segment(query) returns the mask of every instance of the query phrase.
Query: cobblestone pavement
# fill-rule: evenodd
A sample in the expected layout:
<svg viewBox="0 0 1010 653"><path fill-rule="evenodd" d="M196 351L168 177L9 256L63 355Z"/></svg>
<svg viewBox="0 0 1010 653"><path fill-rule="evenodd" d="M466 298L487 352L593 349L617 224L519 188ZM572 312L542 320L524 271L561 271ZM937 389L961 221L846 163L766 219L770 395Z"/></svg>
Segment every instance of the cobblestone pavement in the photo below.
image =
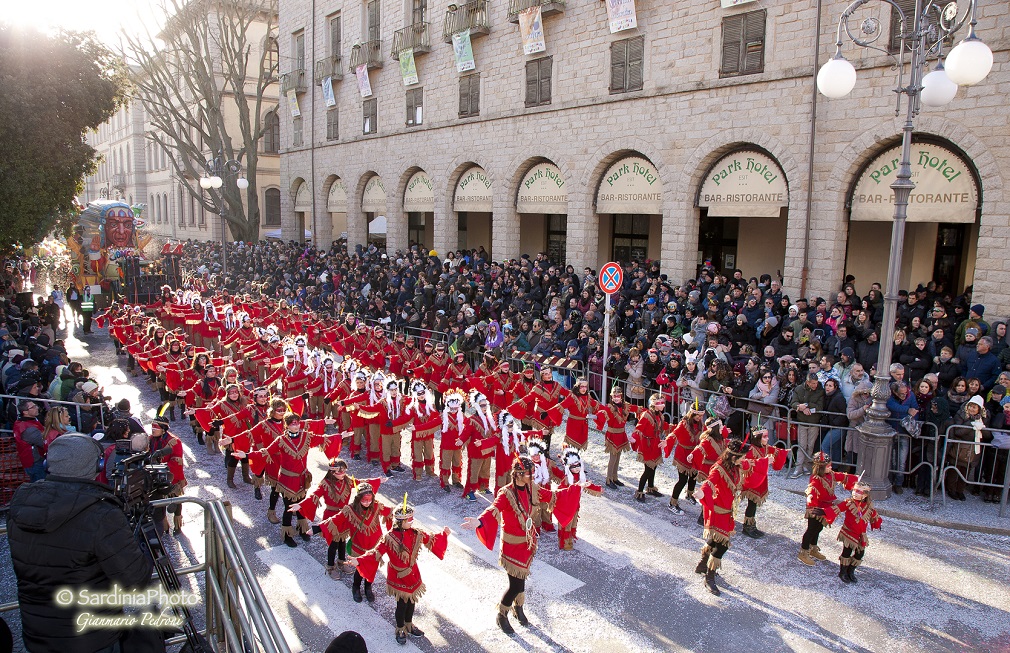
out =
<svg viewBox="0 0 1010 653"><path fill-rule="evenodd" d="M188 495L232 502L237 533L293 651L322 651L333 636L349 628L364 633L370 651L588 651L606 653L661 651L1010 651L1010 600L1006 580L1010 575L1010 539L890 519L873 535L857 585L844 585L837 577L837 529L825 530L819 543L829 559L810 569L795 558L803 528L803 497L773 483L772 495L758 513L759 525L768 535L759 541L736 535L718 579L723 597L710 596L693 570L702 544L696 506L686 505L687 515L674 518L662 497L640 504L633 500L631 484L637 483L640 465L626 455L620 476L629 487L583 499L575 551L558 551L556 534L544 534L528 586L527 613L533 623L509 639L494 627L495 608L507 582L492 553L459 526L464 516L480 514L487 500L471 503L441 491L434 480L415 483L402 473L384 483L380 495L395 503L408 490L421 524L433 530L447 524L454 530L444 562L423 552L420 565L427 589L413 620L427 635L402 647L393 641L393 599L385 594L384 580L377 578L375 604L352 602L348 577L335 580L324 575L325 543L318 536L292 550L281 544L279 528L265 521L266 503L254 500L251 485L229 490L224 483L223 457L198 446L186 422L173 425L186 447ZM146 424L157 405L157 393L142 380L130 378L103 331L69 343L71 357L81 359L104 383L109 396L129 398ZM185 564L202 557L201 517L197 508L187 507L184 533L172 547ZM600 436L593 435L586 458L590 479L600 481L607 462ZM659 488L669 493L674 480L668 463L656 474ZM15 596L8 563L0 582L3 601ZM352 460L351 473L359 477L377 476L378 468ZM316 480L325 472L323 455L314 450L310 463Z"/></svg>

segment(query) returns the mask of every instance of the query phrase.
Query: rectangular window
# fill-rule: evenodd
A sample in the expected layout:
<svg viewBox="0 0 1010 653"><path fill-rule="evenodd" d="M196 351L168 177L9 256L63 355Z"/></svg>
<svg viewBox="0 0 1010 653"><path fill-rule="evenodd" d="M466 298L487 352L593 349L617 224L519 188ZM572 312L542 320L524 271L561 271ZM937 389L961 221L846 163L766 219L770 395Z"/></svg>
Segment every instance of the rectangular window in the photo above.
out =
<svg viewBox="0 0 1010 653"><path fill-rule="evenodd" d="M889 40L888 47L891 54L898 53L901 43L901 17L897 9L892 6L891 11ZM895 0L905 16L905 34L911 34L914 30L915 10L916 0ZM937 15L932 11L926 14L926 24L937 30ZM931 33L927 31L926 40L930 46L935 46L939 31ZM948 52L953 45L953 38L949 37L944 40L944 50ZM911 44L909 41L906 45L906 53L910 50Z"/></svg>
<svg viewBox="0 0 1010 653"><path fill-rule="evenodd" d="M545 215L546 229L546 250L549 259L556 264L561 265L565 265L566 261L567 215Z"/></svg>
<svg viewBox="0 0 1010 653"><path fill-rule="evenodd" d="M766 9L751 12L725 17L722 26L722 60L720 70L720 77L729 77L763 72L764 60Z"/></svg>
<svg viewBox="0 0 1010 653"><path fill-rule="evenodd" d="M302 116L293 117L292 126L293 131L292 140L292 147L299 147L303 145L303 125Z"/></svg>
<svg viewBox="0 0 1010 653"><path fill-rule="evenodd" d="M423 110L423 97L422 88L415 88L406 91L406 126L416 126L422 124Z"/></svg>
<svg viewBox="0 0 1010 653"><path fill-rule="evenodd" d="M471 117L479 115L480 95L480 76L478 72L460 77L459 100L459 118Z"/></svg>
<svg viewBox="0 0 1010 653"><path fill-rule="evenodd" d="M190 226L196 226L196 208L195 199L191 194L189 197L189 206Z"/></svg>
<svg viewBox="0 0 1010 653"><path fill-rule="evenodd" d="M363 134L370 134L377 133L377 99L373 98L364 100L363 105Z"/></svg>
<svg viewBox="0 0 1010 653"><path fill-rule="evenodd" d="M426 22L427 0L412 0L412 24L415 25Z"/></svg>
<svg viewBox="0 0 1010 653"><path fill-rule="evenodd" d="M366 31L369 41L375 41L380 39L380 4L379 0L369 0L366 4L366 16L367 20Z"/></svg>
<svg viewBox="0 0 1010 653"><path fill-rule="evenodd" d="M551 96L552 56L549 56L526 62L526 94L525 107L533 107L551 104Z"/></svg>
<svg viewBox="0 0 1010 653"><path fill-rule="evenodd" d="M416 243L420 245L424 245L425 227L426 227L425 214L418 212L408 212L408 244L412 244Z"/></svg>
<svg viewBox="0 0 1010 653"><path fill-rule="evenodd" d="M341 15L338 13L329 17L329 56L336 57L341 55L342 40L341 21Z"/></svg>
<svg viewBox="0 0 1010 653"><path fill-rule="evenodd" d="M326 139L330 141L338 140L339 136L338 110L336 106L327 110L326 119Z"/></svg>
<svg viewBox="0 0 1010 653"><path fill-rule="evenodd" d="M646 260L647 256L649 236L649 216L645 215L620 214L613 216L613 237L612 260L620 262L629 262L633 260L642 261Z"/></svg>
<svg viewBox="0 0 1010 653"><path fill-rule="evenodd" d="M643 86L644 35L632 38L611 42L611 71L610 94L641 90Z"/></svg>
<svg viewBox="0 0 1010 653"><path fill-rule="evenodd" d="M298 71L305 71L305 35L304 31L300 31L293 34L292 39L292 58L294 62L293 66L293 70Z"/></svg>

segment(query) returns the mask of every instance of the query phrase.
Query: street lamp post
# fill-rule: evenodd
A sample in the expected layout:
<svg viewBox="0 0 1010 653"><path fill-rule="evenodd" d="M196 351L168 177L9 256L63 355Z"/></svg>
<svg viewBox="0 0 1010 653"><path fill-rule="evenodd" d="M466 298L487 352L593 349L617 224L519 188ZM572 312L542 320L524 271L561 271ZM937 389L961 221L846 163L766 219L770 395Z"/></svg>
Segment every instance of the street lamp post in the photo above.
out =
<svg viewBox="0 0 1010 653"><path fill-rule="evenodd" d="M900 115L902 96L905 102L905 120L902 132L902 150L899 168L891 188L894 194L894 214L876 371L872 393L872 404L867 410L867 418L859 428L859 471L865 474L875 499L887 499L892 489L888 479L895 432L886 422L890 414L886 404L889 395L889 370L893 349L893 334L897 312L899 280L909 197L915 185L911 180L911 144L915 119L922 106L941 107L953 100L960 85L974 85L986 77L993 64L993 53L976 35L976 0L969 0L962 12L955 1L941 4L938 0L916 0L913 16L907 16L894 0L876 0L895 9L900 19L899 52L895 54L875 45L883 33L878 20L871 17L862 21L856 33L848 22L856 11L872 0L857 0L848 6L839 18L835 54L817 73L817 88L828 98L843 98L854 88L857 76L855 68L842 55L843 33L854 44L890 55L894 60L897 77L895 116ZM946 57L946 68L944 64L943 42L970 20L968 35ZM937 60L933 72L925 73L931 58ZM905 82L905 52L909 54L907 86Z"/></svg>
<svg viewBox="0 0 1010 653"><path fill-rule="evenodd" d="M236 187L240 190L248 189L249 181L242 174L242 164L234 159L224 160L220 153L215 157L206 162L207 175L202 176L199 183L203 190L219 190L223 185L226 178L235 178ZM222 269L222 274L227 274L227 237L226 207L224 202L218 203L215 197L212 193L211 198L218 207L218 212L221 219Z"/></svg>

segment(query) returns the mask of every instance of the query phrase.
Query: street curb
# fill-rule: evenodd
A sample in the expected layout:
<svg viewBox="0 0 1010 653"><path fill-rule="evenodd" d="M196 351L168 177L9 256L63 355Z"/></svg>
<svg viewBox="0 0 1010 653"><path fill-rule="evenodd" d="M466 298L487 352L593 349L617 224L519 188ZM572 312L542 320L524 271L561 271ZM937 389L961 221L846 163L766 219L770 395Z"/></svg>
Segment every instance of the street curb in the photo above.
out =
<svg viewBox="0 0 1010 653"><path fill-rule="evenodd" d="M933 526L963 531L1004 536L1010 536L1010 528L1005 528L981 526L919 516L882 508L876 503L874 507L881 516ZM787 492L798 495L805 495L804 491L780 488Z"/></svg>

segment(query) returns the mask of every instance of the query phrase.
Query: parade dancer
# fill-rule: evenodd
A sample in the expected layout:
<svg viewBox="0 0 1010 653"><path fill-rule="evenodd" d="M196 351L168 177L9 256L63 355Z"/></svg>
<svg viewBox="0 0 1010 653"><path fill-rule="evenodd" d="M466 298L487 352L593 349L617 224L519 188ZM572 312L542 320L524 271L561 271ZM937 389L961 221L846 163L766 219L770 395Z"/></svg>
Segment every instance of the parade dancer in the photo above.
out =
<svg viewBox="0 0 1010 653"><path fill-rule="evenodd" d="M543 431L523 431L519 420L515 419L508 411L502 410L498 415L498 441L495 454L496 492L506 485L511 482L511 465L516 453L525 447L526 441L530 438L542 438Z"/></svg>
<svg viewBox="0 0 1010 653"><path fill-rule="evenodd" d="M840 559L839 578L846 583L858 582L855 576L855 570L861 563L869 542L867 534L868 529L881 529L882 519L874 508L870 493L871 489L869 485L858 480L852 490L852 497L837 504L838 510L844 521L837 538L844 546Z"/></svg>
<svg viewBox="0 0 1010 653"><path fill-rule="evenodd" d="M285 432L283 419L287 409L287 404L281 398L269 399L269 394L265 388L258 388L254 393L254 409L257 417L262 417L246 432L238 435L225 445L231 448L233 458L236 451L258 450L264 448ZM277 471L275 463L268 461L264 469L256 470L251 469L255 500L262 500L262 488L265 477L276 478ZM275 507L267 511L268 522L276 525L281 521L276 516ZM248 466L248 459L242 459L243 467Z"/></svg>
<svg viewBox="0 0 1010 653"><path fill-rule="evenodd" d="M391 508L376 499L376 493L379 487L379 479L373 481L351 481L354 485L354 494L349 504L336 515L312 527L312 533L321 533L329 546L336 542L349 540L351 557L361 556L376 547L383 535L383 522L388 530L391 525L390 520ZM362 603L362 582L364 577L355 569L352 582L352 599L358 603ZM364 580L364 596L370 604L375 600L371 581Z"/></svg>
<svg viewBox="0 0 1010 653"><path fill-rule="evenodd" d="M292 526L292 520L297 516L299 533L305 541L309 540L310 524L299 512L289 510L292 504L299 503L305 498L307 490L311 483L311 475L307 467L307 459L310 448L316 446L325 446L330 438L341 438L342 434L324 435L325 427L336 423L333 419L303 421L299 415L289 412L284 415L285 433L264 447L247 453L237 451L232 454L239 459L249 457L251 469L262 469L272 462L276 464L276 476L267 475L267 482L272 488L269 510L275 512L278 499L282 497L284 508L281 531L284 544L290 547L297 546L294 540L295 530Z"/></svg>
<svg viewBox="0 0 1010 653"><path fill-rule="evenodd" d="M469 437L470 426L464 415L463 407L466 401L466 395L462 390L452 389L444 394L445 406L442 415L442 426L440 444L440 484L444 491L449 492L452 485L461 488L462 455L461 448L463 444Z"/></svg>
<svg viewBox="0 0 1010 653"><path fill-rule="evenodd" d="M411 422L411 441L413 477L415 481L421 480L422 473L426 473L430 476L435 476L434 467L434 435L440 428L442 424L442 414L434 407L434 397L423 380L417 379L411 383L411 400L406 409L405 414Z"/></svg>
<svg viewBox="0 0 1010 653"><path fill-rule="evenodd" d="M623 389L616 384L611 391L609 404L601 405L596 420L597 425L603 424L605 450L609 455L607 472L606 487L613 489L625 486L618 478L619 463L622 453L631 448L627 432L628 422L637 423L638 408L624 401Z"/></svg>
<svg viewBox="0 0 1010 653"><path fill-rule="evenodd" d="M671 454L672 445L673 463L678 472L678 479L674 487L669 504L670 511L680 517L684 512L679 503L681 493L686 487L689 500L694 502L694 494L698 472L692 464L689 457L698 445L704 428L703 412L696 407L690 411L674 427L671 437L667 439L664 452L668 458Z"/></svg>
<svg viewBox="0 0 1010 653"><path fill-rule="evenodd" d="M769 492L768 477L769 466L773 471L781 471L787 459L787 450L769 444L769 435L767 429L759 429L751 432L751 438L757 439L760 443L752 445L747 457L753 466L754 472L745 479L744 486L740 496L748 501L742 530L743 535L756 539L762 538L765 534L757 528L756 516L757 510L766 500Z"/></svg>
<svg viewBox="0 0 1010 653"><path fill-rule="evenodd" d="M722 421L712 415L705 422L705 430L701 435L698 443L692 452L688 454L686 459L694 468L696 472L696 480L699 485L705 481L711 468L720 458L725 449L726 441L730 434L729 429L724 427ZM698 524L703 525L704 514L700 514L698 518Z"/></svg>
<svg viewBox="0 0 1010 653"><path fill-rule="evenodd" d="M589 384L586 378L582 377L576 380L572 391L560 402L560 406L569 411L564 439L565 445L581 451L585 450L588 444L589 427L588 419L591 414L595 417L603 406L589 395ZM597 424L601 423L600 420L596 420Z"/></svg>
<svg viewBox="0 0 1010 653"><path fill-rule="evenodd" d="M574 515L578 490L574 486L553 491L546 487L540 487L532 478L534 464L529 456L516 455L511 470L512 482L500 490L491 505L477 518L467 517L461 526L475 531L478 538L489 550L493 550L500 522L502 532L500 562L508 576L509 585L498 606L497 624L505 634L515 634L508 617L510 610L522 626L530 624L524 612L526 582L538 543L539 532L536 526L534 516L542 504L551 504L561 525L567 527Z"/></svg>
<svg viewBox="0 0 1010 653"><path fill-rule="evenodd" d="M558 467L547 455L547 444L538 437L529 437L527 441L526 448L533 465L532 478L537 487L550 488L553 477L562 477L562 472ZM555 530L552 519L553 513L553 506L549 503L544 503L539 505L539 510L533 513L534 520L538 526L539 530L550 532Z"/></svg>
<svg viewBox="0 0 1010 653"><path fill-rule="evenodd" d="M432 534L414 527L414 507L409 505L405 493L403 503L393 511L393 526L373 549L358 557L352 559L350 563L367 582L373 583L382 558L388 558L386 578L387 593L396 599L395 619L396 623L395 639L401 645L406 644L407 636L424 637L424 632L412 624L415 606L426 591L417 562L421 547L425 547L442 561L446 551L450 529L446 526L439 534Z"/></svg>
<svg viewBox="0 0 1010 653"><path fill-rule="evenodd" d="M633 448L638 452L638 459L644 466L635 497L637 501L644 501L646 495L653 496L663 496L655 486L655 473L656 469L662 461L663 456L661 444L671 427L663 415L666 405L665 399L659 393L654 393L649 397L647 410L642 413L631 438Z"/></svg>
<svg viewBox="0 0 1010 653"><path fill-rule="evenodd" d="M750 473L750 466L744 459L749 449L749 445L740 440L732 440L727 446L705 480L695 492L695 498L702 504L705 529L703 535L706 545L701 549L702 556L695 570L699 574L704 574L704 583L709 592L717 596L721 593L715 582L716 572L722 567L722 558L730 547L732 535L735 529L734 507L747 474Z"/></svg>
<svg viewBox="0 0 1010 653"><path fill-rule="evenodd" d="M545 434L544 438L547 448L544 453L549 456L549 451L553 429L561 424L563 413L560 404L569 393L554 378L550 367L544 366L540 368L541 380L527 395L516 400L508 409L510 413L522 420L528 420L535 430L543 430Z"/></svg>
<svg viewBox="0 0 1010 653"><path fill-rule="evenodd" d="M581 492L597 496L602 495L602 487L596 484L589 483L586 477L585 469L579 451L572 446L564 450L561 455L561 468L565 471L558 485L559 489L570 487L580 487L581 491L575 513L568 525L559 525L558 532L558 545L560 550L572 550L577 537L576 532L581 504Z"/></svg>
<svg viewBox="0 0 1010 653"><path fill-rule="evenodd" d="M252 413L239 385L235 384L228 384L225 389L225 398L202 408L194 409L193 415L202 428L209 432L219 428L223 436L218 443L224 450L227 474L226 485L233 490L237 487L234 480L239 461L233 455L235 438L249 429ZM242 460L242 478L245 483L252 483L249 473L248 460ZM239 443L242 450L248 449L248 440Z"/></svg>
<svg viewBox="0 0 1010 653"><path fill-rule="evenodd" d="M463 497L472 502L476 500L475 492L480 491L490 495L489 487L491 472L491 465L494 453L499 443L496 418L493 413L488 398L479 392L473 391L470 395L470 404L474 412L469 418L468 437L466 441L467 459L467 479L463 491Z"/></svg>
<svg viewBox="0 0 1010 653"><path fill-rule="evenodd" d="M817 560L823 561L827 559L819 550L818 539L823 528L831 526L838 514L836 503L835 484L840 482L846 490L852 490L858 479L855 475L833 471L830 457L823 452L816 452L813 457L812 471L806 491L806 510L807 528L803 535L798 560L809 566L813 566Z"/></svg>
<svg viewBox="0 0 1010 653"><path fill-rule="evenodd" d="M378 443L382 470L386 477L391 477L394 471L401 472L407 470L400 464L401 442L401 433L410 421L410 416L406 410L406 400L399 392L399 383L395 378L387 377L382 379L383 389L379 400L367 405L356 405L357 414L369 424L370 442L371 447L373 427L377 427L379 441Z"/></svg>

